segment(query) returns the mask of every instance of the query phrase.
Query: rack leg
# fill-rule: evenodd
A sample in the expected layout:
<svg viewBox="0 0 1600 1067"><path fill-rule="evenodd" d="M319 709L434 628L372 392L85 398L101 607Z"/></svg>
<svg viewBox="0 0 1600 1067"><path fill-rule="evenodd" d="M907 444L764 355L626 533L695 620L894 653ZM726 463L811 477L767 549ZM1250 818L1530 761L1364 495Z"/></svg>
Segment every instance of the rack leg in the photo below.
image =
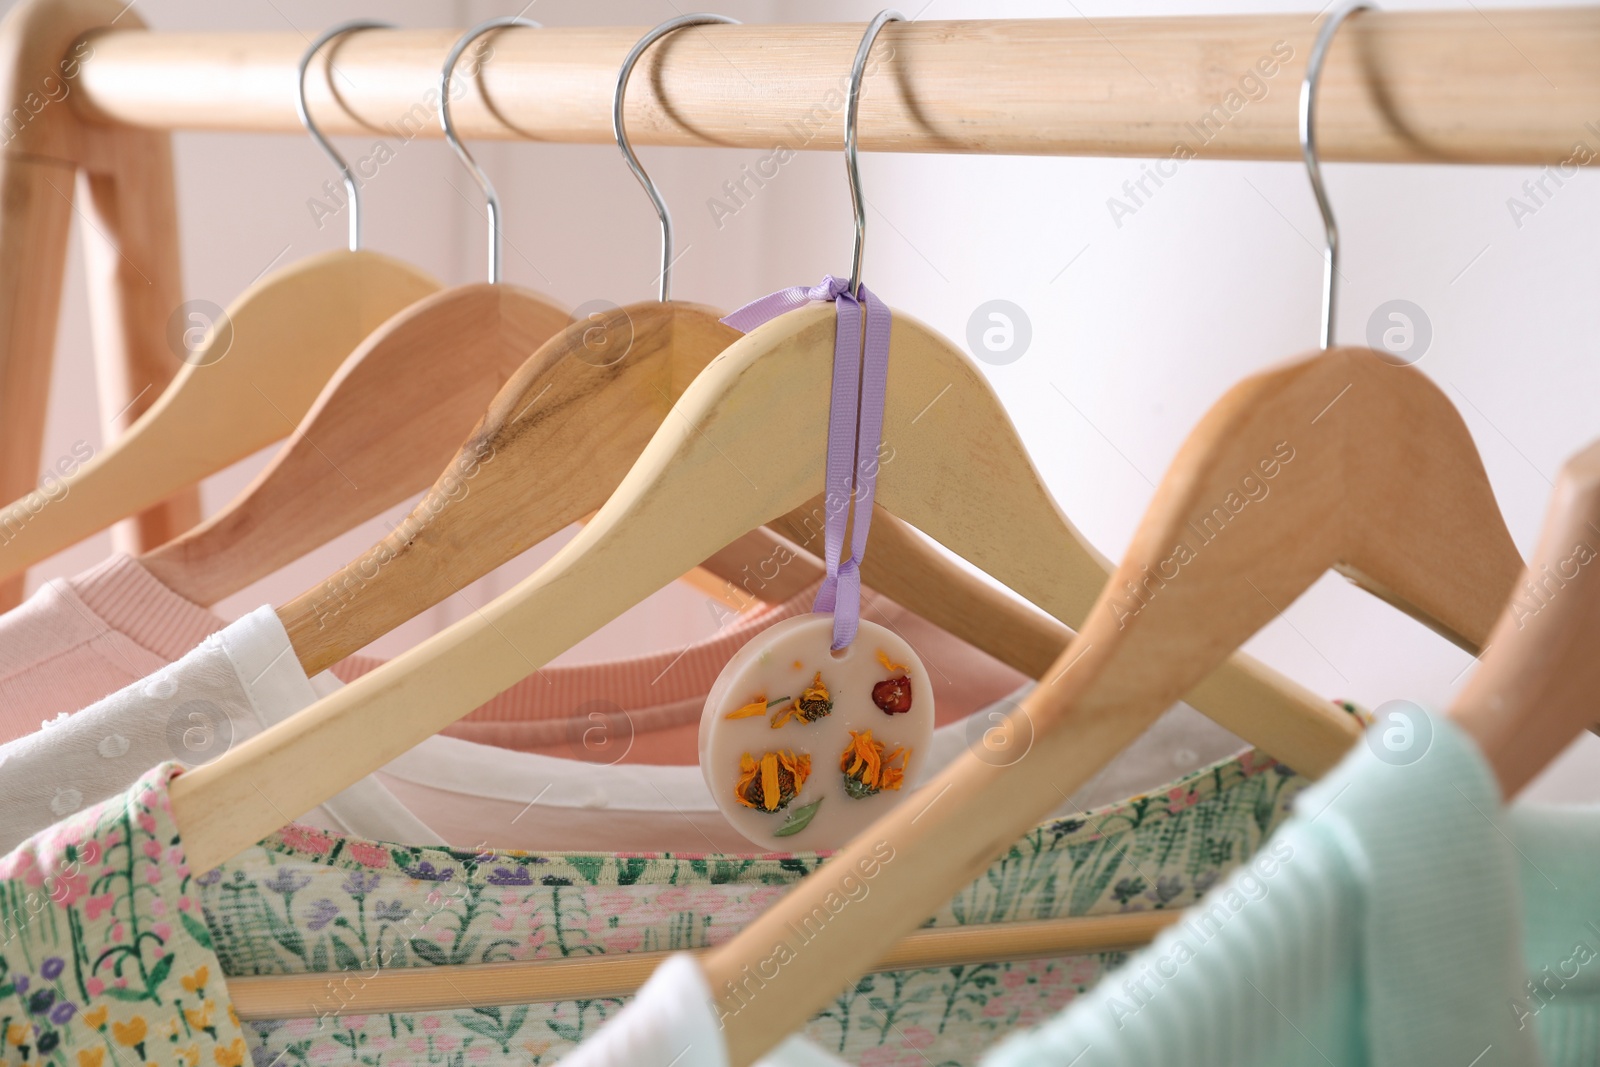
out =
<svg viewBox="0 0 1600 1067"><path fill-rule="evenodd" d="M71 211L72 165L0 156L0 500L16 500L37 486ZM0 582L0 609L8 609L20 601L25 575Z"/></svg>
<svg viewBox="0 0 1600 1067"><path fill-rule="evenodd" d="M109 171L79 171L79 190L87 223L82 229L103 436L109 442L126 430L154 401L182 363L167 341L167 321L182 301L171 147L167 135L136 131L118 131L108 136L115 138L114 165ZM114 548L137 554L161 544L198 523L200 516L198 488L191 487L112 529Z"/></svg>
<svg viewBox="0 0 1600 1067"><path fill-rule="evenodd" d="M37 487L68 235L76 200L86 244L90 307L105 440L110 441L156 398L180 365L165 343L166 320L181 300L170 142L166 135L85 122L73 108L81 62L93 53L92 29L141 27L137 14L119 0L22 0L0 22L0 504L15 500ZM198 521L198 490L190 489L130 522L117 538L118 547L134 550L157 543ZM0 611L21 600L21 577L0 582Z"/></svg>

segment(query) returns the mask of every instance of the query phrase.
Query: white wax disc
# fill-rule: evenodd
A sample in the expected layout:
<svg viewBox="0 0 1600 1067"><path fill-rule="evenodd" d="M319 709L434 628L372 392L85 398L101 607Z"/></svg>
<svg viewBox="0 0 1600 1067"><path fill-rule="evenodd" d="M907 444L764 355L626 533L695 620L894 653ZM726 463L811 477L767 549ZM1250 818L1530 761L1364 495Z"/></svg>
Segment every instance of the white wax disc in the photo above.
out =
<svg viewBox="0 0 1600 1067"><path fill-rule="evenodd" d="M832 653L833 619L830 614L809 614L782 621L753 638L731 658L708 695L699 732L700 765L709 789L730 823L749 840L770 851L808 851L840 847L914 789L933 737L934 705L929 675L909 644L890 629L862 620L853 644L838 654Z"/></svg>

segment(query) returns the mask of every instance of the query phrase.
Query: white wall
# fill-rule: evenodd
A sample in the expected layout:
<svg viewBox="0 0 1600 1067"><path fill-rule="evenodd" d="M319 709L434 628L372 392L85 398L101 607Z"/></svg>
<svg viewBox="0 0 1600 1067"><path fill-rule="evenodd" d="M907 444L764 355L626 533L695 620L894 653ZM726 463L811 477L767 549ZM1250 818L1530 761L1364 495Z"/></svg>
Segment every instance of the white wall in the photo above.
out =
<svg viewBox="0 0 1600 1067"><path fill-rule="evenodd" d="M1014 364L985 367L1065 511L1104 553L1118 556L1179 442L1210 403L1239 377L1315 344L1320 286L1320 220L1299 165L1190 161L1133 215L1114 221L1106 202L1141 173L1141 160L866 155L862 167L869 210L868 280L889 301L959 340L978 304L998 297L1022 306L1032 325L1032 347ZM1432 324L1433 344L1419 364L1456 400L1478 443L1512 532L1524 552L1532 545L1554 475L1564 458L1600 433L1597 396L1600 263L1586 238L1600 229L1600 189L1583 173L1518 225L1506 205L1536 168L1336 165L1324 168L1344 238L1342 337L1358 341L1377 306L1397 297L1419 304ZM763 150L641 149L680 223L676 295L728 307L770 290L846 269L850 239L848 198L838 155L804 153L734 216L717 223L706 203ZM623 303L651 296L658 238L648 204L611 146L477 145L506 203L506 276L573 305L597 296ZM225 305L266 263L341 245L340 222L317 228L306 205L333 172L306 137L183 133L175 136L186 294ZM1250 643L1252 652L1318 691L1376 705L1390 698L1443 702L1471 666L1469 656L1338 579L1327 577ZM414 141L366 188L368 246L409 258L453 283L480 277L484 236L477 192L441 141ZM347 0L139 0L138 12L156 29L295 29L309 38L336 20L378 13L406 26L461 24L517 10L519 2L357 3ZM74 251L52 395L47 462L82 438L98 441L80 267ZM1314 3L934 0L905 10L922 18L1110 16L1282 10L1316 13ZM673 645L713 624L695 595L674 587L570 654L579 659ZM351 558L405 512L401 507L220 606L229 615L297 593ZM527 13L553 26L599 22L645 26L680 13L666 0L589 3L537 0ZM877 8L867 0L728 2L718 9L748 21L866 20ZM391 655L507 586L537 561L524 559L381 642ZM107 550L104 536L65 553L33 572L32 583L91 564ZM205 484L207 510L225 502L266 460L262 454ZM1567 778L1544 783L1544 794L1583 796L1581 753ZM1572 132L1600 148L1595 132ZM341 142L360 153L370 140Z"/></svg>

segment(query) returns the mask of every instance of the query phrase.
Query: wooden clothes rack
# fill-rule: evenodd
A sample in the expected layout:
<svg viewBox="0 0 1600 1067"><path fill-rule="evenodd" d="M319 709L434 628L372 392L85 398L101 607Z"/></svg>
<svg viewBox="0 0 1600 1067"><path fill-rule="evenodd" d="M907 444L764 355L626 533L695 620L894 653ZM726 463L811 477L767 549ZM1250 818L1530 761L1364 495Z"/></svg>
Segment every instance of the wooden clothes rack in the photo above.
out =
<svg viewBox="0 0 1600 1067"><path fill-rule="evenodd" d="M0 161L0 504L23 496L37 479L69 225L78 212L85 244L101 405L109 436L147 407L178 367L168 323L182 301L169 130L218 129L300 133L294 89L304 39L296 34L163 34L144 29L121 0L23 0L0 25L0 133L6 149ZM863 92L861 146L868 150L1297 160L1296 102L1316 23L1308 16L893 23L880 36ZM1322 78L1320 154L1330 160L1567 164L1600 115L1600 9L1366 13L1336 38ZM861 32L857 25L710 26L674 36L646 55L626 119L635 143L836 150L841 146L845 79ZM454 114L464 136L609 142L611 98L621 60L644 30L640 27L506 30ZM333 44L342 77L313 79L308 104L326 132L437 137L437 78L455 30L365 31ZM141 518L125 547L157 545L199 518L192 490ZM593 996L631 990L655 958L598 962L590 977ZM506 973L488 968L473 978L511 1003L537 999L548 974L518 971L514 990ZM1088 923L1109 946L1145 941L1164 917ZM880 966L927 963L915 934ZM434 993L395 973L384 981L401 1002ZM1009 931L1018 952L1049 948L1036 928ZM0 586L0 608L15 602L21 583Z"/></svg>
<svg viewBox="0 0 1600 1067"><path fill-rule="evenodd" d="M300 133L294 107L295 66L305 41L295 33L161 33L147 30L124 0L22 0L0 24L0 141L0 502L17 500L37 485L69 226L76 212L82 229L101 412L108 439L142 413L178 368L168 322L182 300L169 131L196 128ZM865 150L1257 159L1297 159L1294 103L1316 25L1308 15L891 23L880 38L864 84L861 145ZM1600 112L1600 8L1365 13L1338 36L1323 75L1319 145L1325 160L1563 164ZM636 143L837 150L842 140L843 86L861 29L858 25L713 26L674 36L647 54L628 100L628 125ZM643 27L506 30L454 113L464 137L609 142L610 98L619 64ZM335 43L341 79L312 78L309 107L328 132L436 137L437 72L457 30L364 31ZM197 520L199 497L190 489L119 532L118 546L136 551L161 543ZM0 609L18 602L22 581L0 582Z"/></svg>

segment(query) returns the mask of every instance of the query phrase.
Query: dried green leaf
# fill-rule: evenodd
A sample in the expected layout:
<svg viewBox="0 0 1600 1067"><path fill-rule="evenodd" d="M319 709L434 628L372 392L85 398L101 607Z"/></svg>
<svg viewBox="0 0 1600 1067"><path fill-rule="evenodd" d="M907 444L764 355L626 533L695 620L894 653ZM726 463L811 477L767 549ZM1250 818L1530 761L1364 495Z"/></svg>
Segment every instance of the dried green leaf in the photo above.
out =
<svg viewBox="0 0 1600 1067"><path fill-rule="evenodd" d="M819 799L793 811L784 824L774 832L774 836L781 837L791 836L803 830L813 819L824 798Z"/></svg>

